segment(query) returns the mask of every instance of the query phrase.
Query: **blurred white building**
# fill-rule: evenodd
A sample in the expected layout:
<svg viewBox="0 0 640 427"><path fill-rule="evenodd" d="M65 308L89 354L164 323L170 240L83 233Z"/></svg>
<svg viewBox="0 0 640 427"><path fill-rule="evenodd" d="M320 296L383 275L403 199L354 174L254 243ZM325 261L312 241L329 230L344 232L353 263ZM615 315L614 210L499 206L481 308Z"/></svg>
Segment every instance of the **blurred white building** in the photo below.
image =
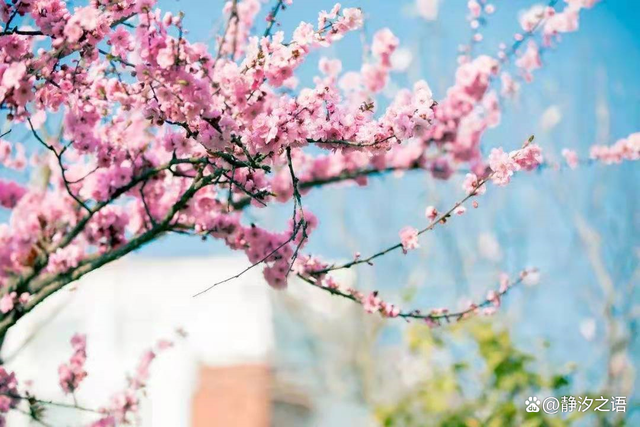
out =
<svg viewBox="0 0 640 427"><path fill-rule="evenodd" d="M143 426L191 426L193 399L198 391L203 368L244 366L264 377L273 345L272 313L268 294L270 290L261 278L260 268L253 269L238 279L218 287L196 298L192 295L214 283L246 269L246 262L238 258L166 259L129 258L86 276L70 291L61 291L19 322L9 335L3 353L9 368L16 371L20 382L33 380L32 390L39 398L72 403L72 398L61 393L57 377L57 365L68 360L72 353L69 341L74 333L87 333L87 378L81 385L76 396L80 405L91 407L108 403L109 396L124 387L127 372L133 372L142 353L162 338L175 339L177 328L183 328L188 334L186 339L177 341L175 347L162 353L153 363L147 398L141 411ZM50 408L50 416L60 426L96 418L93 414ZM27 426L27 418L17 414L8 421L11 426ZM218 376L223 380L226 374L221 369Z"/></svg>
<svg viewBox="0 0 640 427"><path fill-rule="evenodd" d="M276 325L281 324L283 330L298 326L283 313L278 321L274 315L274 304L282 306L296 301L304 305L305 314L337 317L348 305L324 292L296 282L284 293L272 290L263 280L260 266L250 270L239 278L220 285L197 298L192 296L214 283L243 271L249 265L243 258L151 258L129 257L90 274L51 297L23 319L10 331L2 353L8 369L15 371L21 385L32 380L30 389L38 398L71 404L74 397L63 394L58 383L58 366L70 358L72 351L69 341L74 333L87 334L87 376L75 394L79 406L95 408L108 404L110 396L125 387L127 373L133 373L143 352L161 339L175 340L175 346L159 355L153 362L147 394L140 411L141 427L165 427L244 426L251 427L320 425L313 417L315 399L311 390L280 377L276 357L296 359L294 354L277 355L274 346ZM47 406L47 421L55 425L81 426L97 418L94 413ZM20 427L29 425L29 417L13 412L7 425ZM296 353L294 339L291 346L280 349L280 353ZM176 339L178 327L187 333L186 338ZM315 369L313 360L304 359L303 364Z"/></svg>

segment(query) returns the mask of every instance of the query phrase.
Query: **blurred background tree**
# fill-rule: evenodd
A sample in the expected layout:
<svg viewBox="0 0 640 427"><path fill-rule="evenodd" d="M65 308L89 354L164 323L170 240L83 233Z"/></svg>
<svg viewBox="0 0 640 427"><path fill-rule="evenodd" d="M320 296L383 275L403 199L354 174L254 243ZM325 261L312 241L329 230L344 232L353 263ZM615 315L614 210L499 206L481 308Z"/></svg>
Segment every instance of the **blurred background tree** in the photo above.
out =
<svg viewBox="0 0 640 427"><path fill-rule="evenodd" d="M512 340L508 329L498 324L485 321L475 321L454 325L444 329L431 329L427 326L417 325L407 329L407 339L410 351L420 362L429 367L429 374L402 392L398 399L377 407L376 414L382 425L392 427L427 426L467 427L486 426L492 427L515 426L537 427L550 426L571 426L588 417L599 425L625 426L624 415L594 418L598 413L574 410L565 414L548 415L543 412L525 412L525 401L530 396L535 396L542 400L545 396L553 396L560 400L562 396L574 396L578 394L572 386L572 377L577 368L575 364L549 368L544 365L544 354L535 355L519 349ZM581 392L581 396L588 395L592 397L598 394Z"/></svg>

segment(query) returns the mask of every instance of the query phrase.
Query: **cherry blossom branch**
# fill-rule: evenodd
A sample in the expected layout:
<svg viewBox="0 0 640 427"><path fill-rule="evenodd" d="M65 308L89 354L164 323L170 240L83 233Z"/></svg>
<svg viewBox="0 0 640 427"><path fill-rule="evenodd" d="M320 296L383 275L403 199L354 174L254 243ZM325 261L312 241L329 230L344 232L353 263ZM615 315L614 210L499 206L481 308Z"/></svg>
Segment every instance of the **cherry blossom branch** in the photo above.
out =
<svg viewBox="0 0 640 427"><path fill-rule="evenodd" d="M458 311L452 311L444 308L432 309L428 314L424 314L421 310L401 311L391 305L380 300L377 291L372 292L369 296L365 296L357 290L350 288L345 291L336 286L329 286L319 283L317 279L298 273L297 277L309 284L325 291L333 295L342 297L363 306L371 305L371 307L366 307L367 311L380 311L383 316L388 317L398 317L408 319L418 319L426 321L433 326L440 325L440 321L444 320L448 323L452 321L459 321L472 315L480 313L480 309L489 307L490 306L499 307L502 297L508 293L511 289L521 284L530 276L538 273L537 269L522 270L515 280L503 280L498 291L489 291L487 298L478 303L470 303L468 308ZM493 309L485 313L488 314L493 314Z"/></svg>
<svg viewBox="0 0 640 427"><path fill-rule="evenodd" d="M292 183L294 204L292 220L294 225L295 233L291 235L293 240L296 236L299 228L302 232L302 237L298 243L291 259L286 276L288 276L297 258L300 249L308 237L307 232L307 225L302 204L302 198L299 189L299 180L295 173L291 156L291 151L290 147L287 147L286 152L288 166ZM297 218L297 212L299 208L300 218L298 222Z"/></svg>
<svg viewBox="0 0 640 427"><path fill-rule="evenodd" d="M284 0L277 0L276 5L272 9L267 18L269 23L262 37L269 37L273 28L275 24L277 15L280 10L284 8Z"/></svg>
<svg viewBox="0 0 640 427"><path fill-rule="evenodd" d="M473 197L483 193L485 184L497 174L496 170L492 170L484 177L479 179L473 175L474 179L472 186L472 190L468 192L466 196L458 201L446 211L435 217L430 224L415 233L415 238L433 229L436 225L446 223L447 219L467 201ZM371 265L373 260L402 248L404 251L405 247L404 242L399 242L369 256L364 258L359 257L349 262L340 265L336 265L321 269L312 271L309 273L315 276L320 276L332 271L347 269L365 263ZM509 161L516 159L527 149L534 140L534 136L530 136L525 142L520 150L514 152L508 155L504 154ZM540 158L535 160L535 167L538 167ZM528 164L527 167L534 167L534 164ZM511 170L507 173L512 174L514 170ZM527 162L529 160L523 159Z"/></svg>
<svg viewBox="0 0 640 427"><path fill-rule="evenodd" d="M28 284L30 293L33 297L24 305L20 311L13 310L5 314L0 321L0 337L4 336L9 328L20 318L30 311L52 294L56 292L66 285L77 280L86 274L100 267L120 258L152 241L171 228L171 222L176 214L185 207L194 195L201 189L208 185L214 184L221 175L219 170L217 173L204 177L200 174L172 207L161 222L154 227L134 238L122 246L104 254L98 254L84 259L75 267L61 273L56 273L39 277Z"/></svg>
<svg viewBox="0 0 640 427"><path fill-rule="evenodd" d="M295 240L299 232L303 233L300 240L296 246L288 266L286 277L291 271L298 256L299 251L308 237L307 232L307 223L304 216L304 211L302 207L302 199L298 187L298 179L295 173L291 156L290 148L287 148L287 161L293 188L293 198L294 202L293 207L292 220L293 228L288 239L277 246L256 262L234 275L226 278L211 285L192 296L197 297L220 285L240 277L252 269L264 263L290 243ZM301 216L298 221L298 214Z"/></svg>
<svg viewBox="0 0 640 427"><path fill-rule="evenodd" d="M514 42L509 50L501 60L501 62L505 62L515 54L523 43L533 36L538 29L546 19L544 13L543 13L537 22L533 26L530 30L526 31L524 35L520 38ZM550 0L546 7L553 8L557 4L558 0Z"/></svg>
<svg viewBox="0 0 640 427"><path fill-rule="evenodd" d="M235 21L236 30L238 30L239 18L237 10L237 0L232 0L230 15L227 21L223 35L219 45L217 54L213 62L213 70L222 56L224 47L231 25L232 21ZM235 56L236 52L237 31L236 31L231 56L232 60Z"/></svg>
<svg viewBox="0 0 640 427"><path fill-rule="evenodd" d="M479 181L474 192L468 194L457 202L449 209L435 218L431 223L417 232L418 236L432 230L439 224L444 224L454 211L471 198L477 195L479 191L493 175L493 173L491 173ZM365 258L359 258L349 262L340 265L328 267L311 273L312 275L317 276L325 274L330 272L348 268L365 263L371 265L373 260L403 247L403 243L397 243L369 256Z"/></svg>
<svg viewBox="0 0 640 427"><path fill-rule="evenodd" d="M31 407L35 404L54 406L62 408L79 410L79 411L95 413L96 414L100 414L101 412L97 410L81 406L76 403L70 404L55 401L38 399L33 396L29 395L24 396L22 395L11 393L0 393L0 396L5 396L13 399L17 399L27 401Z"/></svg>
<svg viewBox="0 0 640 427"><path fill-rule="evenodd" d="M165 164L157 167L146 170L136 177L132 178L130 182L124 186L114 191L112 195L106 200L98 203L88 211L86 215L80 219L72 229L68 231L60 241L49 248L43 248L45 249L35 261L34 265L29 272L18 277L14 286L8 286L7 289L21 289L40 273L47 264L49 259L49 255L57 250L67 247L82 232L93 217L104 208L112 203L137 185L147 180L153 176L176 165L185 164L195 165L204 164L209 164L208 160L201 158L179 159L176 158Z"/></svg>
<svg viewBox="0 0 640 427"><path fill-rule="evenodd" d="M39 135L36 131L33 125L30 117L27 117L27 121L34 137L46 148L54 154L57 160L59 166L62 179L68 194L83 208L88 212L92 211L78 196L74 194L70 187L70 184L66 177L65 166L64 168L62 157L67 148L65 147L58 153L56 149L51 145L46 143Z"/></svg>
<svg viewBox="0 0 640 427"><path fill-rule="evenodd" d="M16 34L16 35L31 36L40 36L44 35L41 31L37 30L26 30L15 28L11 30L7 30L0 32L0 36L4 36Z"/></svg>
<svg viewBox="0 0 640 427"><path fill-rule="evenodd" d="M374 168L368 168L344 172L338 175L327 178L322 178L306 180L299 179L299 190L306 190L317 187L321 187L325 185L347 181L355 180L358 178L376 175L381 175L393 172L406 172L426 169L417 162L415 162L411 167L394 167L392 166L380 169ZM232 206L236 209L243 209L248 206L250 202L250 198L244 198L234 202Z"/></svg>
<svg viewBox="0 0 640 427"><path fill-rule="evenodd" d="M300 223L296 223L292 232L289 238L282 243L276 247L266 255L256 262L250 265L238 273L232 276L226 278L213 284L199 292L193 295L194 298L204 294L214 288L220 285L239 278L249 271L265 262L269 259L275 254L287 245L292 242L297 234L299 229L301 225Z"/></svg>

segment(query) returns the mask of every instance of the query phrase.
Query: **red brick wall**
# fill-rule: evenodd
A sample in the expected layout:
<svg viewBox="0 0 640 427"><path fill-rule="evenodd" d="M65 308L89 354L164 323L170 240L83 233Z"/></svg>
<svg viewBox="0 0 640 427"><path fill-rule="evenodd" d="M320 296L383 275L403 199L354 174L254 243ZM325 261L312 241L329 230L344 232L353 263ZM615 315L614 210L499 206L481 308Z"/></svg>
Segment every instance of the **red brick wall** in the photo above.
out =
<svg viewBox="0 0 640 427"><path fill-rule="evenodd" d="M269 367L262 365L239 365L226 367L203 367L200 371L200 383L193 400L192 427L269 427L271 418L271 400L270 389L272 379Z"/></svg>

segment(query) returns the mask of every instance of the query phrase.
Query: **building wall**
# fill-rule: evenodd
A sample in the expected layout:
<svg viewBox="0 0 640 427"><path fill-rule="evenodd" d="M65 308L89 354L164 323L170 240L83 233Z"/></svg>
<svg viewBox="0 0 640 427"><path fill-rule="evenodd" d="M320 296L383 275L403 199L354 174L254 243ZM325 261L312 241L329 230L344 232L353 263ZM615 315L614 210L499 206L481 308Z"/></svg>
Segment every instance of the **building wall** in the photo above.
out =
<svg viewBox="0 0 640 427"><path fill-rule="evenodd" d="M262 279L259 269L252 270L238 279L221 285L197 298L191 296L219 280L235 275L247 267L246 261L238 258L197 258L145 259L133 257L93 273L49 299L12 329L2 350L9 369L15 370L21 383L32 379L34 393L41 398L72 403L72 397L63 395L58 386L57 366L71 357L70 337L75 333L87 333L88 376L75 395L81 405L94 408L108 403L108 398L124 386L127 372L133 372L143 351L162 338L176 338L175 330L180 327L188 333L187 338L177 341L175 347L163 353L153 362L147 396L140 410L143 427L210 426L265 426L269 424L270 357L273 345L273 325L269 295L270 289ZM50 407L49 418L53 425L74 425L94 419L94 415ZM27 426L26 417L16 414L8 421L11 426ZM11 354L29 341L14 359Z"/></svg>

